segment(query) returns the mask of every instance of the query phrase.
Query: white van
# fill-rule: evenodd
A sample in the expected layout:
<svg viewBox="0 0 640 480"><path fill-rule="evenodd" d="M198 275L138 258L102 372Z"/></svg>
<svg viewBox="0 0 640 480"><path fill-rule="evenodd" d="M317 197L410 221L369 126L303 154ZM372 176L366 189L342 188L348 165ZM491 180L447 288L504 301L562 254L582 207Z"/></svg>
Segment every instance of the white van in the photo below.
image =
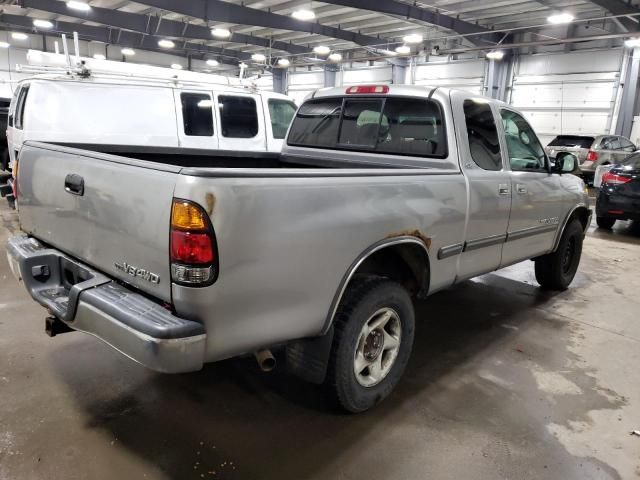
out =
<svg viewBox="0 0 640 480"><path fill-rule="evenodd" d="M177 76L171 79L94 74L74 75L62 72L39 74L21 81L17 86L9 108L7 138L11 163L13 163L24 142L31 140L80 147L103 152L149 154L160 148L165 156L169 147L175 147L182 156L186 153L203 156L218 155L228 152L232 155L246 154L258 158L274 156L280 151L291 120L297 108L294 102L285 95L257 90L247 86L182 80Z"/></svg>

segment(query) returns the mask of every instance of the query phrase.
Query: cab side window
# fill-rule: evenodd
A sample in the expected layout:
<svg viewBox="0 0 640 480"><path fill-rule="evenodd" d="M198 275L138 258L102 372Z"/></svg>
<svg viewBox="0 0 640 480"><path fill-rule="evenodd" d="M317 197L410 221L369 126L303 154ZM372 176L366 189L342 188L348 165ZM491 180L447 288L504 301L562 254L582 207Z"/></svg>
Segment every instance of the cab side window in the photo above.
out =
<svg viewBox="0 0 640 480"><path fill-rule="evenodd" d="M297 106L293 103L289 101L276 99L268 99L268 105L272 129L273 137L277 139L284 139L286 135L289 126L297 110Z"/></svg>
<svg viewBox="0 0 640 480"><path fill-rule="evenodd" d="M545 154L543 148L533 130L522 116L515 112L502 109L501 114L510 165L513 171L520 171L547 172L547 163Z"/></svg>
<svg viewBox="0 0 640 480"><path fill-rule="evenodd" d="M16 107L14 115L14 124L16 129L23 129L24 123L24 113L26 102L27 97L29 89L29 85L25 85L22 89L19 94L19 96L16 103Z"/></svg>
<svg viewBox="0 0 640 480"><path fill-rule="evenodd" d="M181 93L181 100L184 131L186 136L213 136L213 131L212 102L211 98L208 94L192 93Z"/></svg>
<svg viewBox="0 0 640 480"><path fill-rule="evenodd" d="M469 149L472 159L476 165L485 170L498 171L502 169L502 160L497 129L495 121L490 105L485 102L480 102L472 100L465 100L463 106L465 118Z"/></svg>
<svg viewBox="0 0 640 480"><path fill-rule="evenodd" d="M636 149L635 145L630 141L624 138L620 138L621 147L623 151L628 152L630 153L635 151Z"/></svg>

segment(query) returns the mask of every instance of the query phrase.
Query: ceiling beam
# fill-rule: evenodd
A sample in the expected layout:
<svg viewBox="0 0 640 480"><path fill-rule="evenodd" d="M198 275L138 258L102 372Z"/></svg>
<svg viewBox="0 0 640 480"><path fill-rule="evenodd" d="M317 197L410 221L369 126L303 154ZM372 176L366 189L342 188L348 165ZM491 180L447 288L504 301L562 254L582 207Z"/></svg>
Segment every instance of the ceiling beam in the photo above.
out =
<svg viewBox="0 0 640 480"><path fill-rule="evenodd" d="M365 10L402 17L408 20L416 20L451 30L456 33L463 35L468 35L467 39L474 44L486 43L498 43L502 36L482 26L462 20L458 18L400 2L396 0L372 1L374 0L327 0L327 3ZM472 34L483 35L477 37Z"/></svg>
<svg viewBox="0 0 640 480"><path fill-rule="evenodd" d="M52 20L54 28L45 30L33 28L32 18L20 15L0 14L0 23L12 27L18 27L24 30L49 35L56 33L72 36L73 32L77 32L79 37L85 40L94 41L121 46L179 56L197 58L216 57L220 63L237 66L239 60L250 60L250 54L237 52L204 45L185 42L179 42L175 50L169 51L158 47L157 42L159 38L152 36L130 31L114 29L106 27L86 25L75 23Z"/></svg>
<svg viewBox="0 0 640 480"><path fill-rule="evenodd" d="M636 15L640 14L640 9L621 0L590 0L590 2L604 9L612 15ZM640 24L628 17L619 17L614 20L625 29L629 32L635 32L640 30Z"/></svg>
<svg viewBox="0 0 640 480"><path fill-rule="evenodd" d="M71 17L146 34L151 34L161 37L170 37L208 41L217 40L212 37L210 29L206 26L189 24L179 21L166 19L156 16L133 13L98 7L93 7L86 12L69 9L64 1L52 0L19 0L19 4L23 7ZM301 54L308 53L308 49L301 46L279 41L273 41L267 38L257 37L237 33L233 33L226 41L240 44L260 46L266 48L271 48L295 54Z"/></svg>
<svg viewBox="0 0 640 480"><path fill-rule="evenodd" d="M221 0L183 0L179 1L171 0L136 0L136 3L208 21L246 25L275 29L305 32L348 41L363 46L378 45L385 42L382 39L316 23L297 20L291 17L231 3Z"/></svg>

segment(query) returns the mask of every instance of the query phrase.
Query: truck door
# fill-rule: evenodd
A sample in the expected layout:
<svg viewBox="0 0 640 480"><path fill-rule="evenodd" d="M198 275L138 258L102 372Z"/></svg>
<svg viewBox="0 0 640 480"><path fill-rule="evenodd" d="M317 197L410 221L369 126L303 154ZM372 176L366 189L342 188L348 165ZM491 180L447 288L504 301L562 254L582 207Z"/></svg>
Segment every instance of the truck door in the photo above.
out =
<svg viewBox="0 0 640 480"><path fill-rule="evenodd" d="M504 146L503 151L507 158L510 170L512 197L511 213L508 227L507 240L503 248L502 259L502 267L513 263L545 253L551 250L559 225L560 217L563 207L563 191L560 187L559 174L550 173L548 160L542 146L530 125L519 113L504 107L500 107L501 127Z"/></svg>
<svg viewBox="0 0 640 480"><path fill-rule="evenodd" d="M178 137L180 146L186 148L209 149L218 149L218 136L213 124L215 124L214 117L213 99L210 92L202 91L191 91L174 89L174 98L176 106L178 129Z"/></svg>
<svg viewBox="0 0 640 480"><path fill-rule="evenodd" d="M460 158L468 184L468 206L466 234L458 270L458 280L469 278L496 269L500 265L502 249L505 240L511 204L511 191L509 173L505 168L496 119L496 112L485 99L472 97L462 92L452 92L452 103L457 126Z"/></svg>
<svg viewBox="0 0 640 480"><path fill-rule="evenodd" d="M265 125L262 104L258 95L235 93L218 94L216 97L220 136L219 145L220 150L232 150L265 152L267 148L266 142Z"/></svg>

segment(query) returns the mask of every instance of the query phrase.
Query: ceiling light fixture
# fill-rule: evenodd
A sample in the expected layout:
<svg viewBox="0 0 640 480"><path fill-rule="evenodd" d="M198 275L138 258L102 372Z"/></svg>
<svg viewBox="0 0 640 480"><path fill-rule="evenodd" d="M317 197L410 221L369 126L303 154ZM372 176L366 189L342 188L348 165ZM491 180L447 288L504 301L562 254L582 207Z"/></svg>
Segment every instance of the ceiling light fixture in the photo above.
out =
<svg viewBox="0 0 640 480"><path fill-rule="evenodd" d="M213 28L211 31L212 36L216 37L217 38L227 38L231 36L231 31L225 28Z"/></svg>
<svg viewBox="0 0 640 480"><path fill-rule="evenodd" d="M97 53L93 55L93 58L97 60L106 60L106 56L102 54Z"/></svg>
<svg viewBox="0 0 640 480"><path fill-rule="evenodd" d="M251 55L251 59L256 62L263 63L261 62L265 62L266 58L266 56L262 54L258 53L254 53L256 54Z"/></svg>
<svg viewBox="0 0 640 480"><path fill-rule="evenodd" d="M129 56L135 55L135 51L133 49L129 48L122 48L121 51L122 55Z"/></svg>
<svg viewBox="0 0 640 480"><path fill-rule="evenodd" d="M640 47L640 38L633 38L625 40L625 46L632 48Z"/></svg>
<svg viewBox="0 0 640 480"><path fill-rule="evenodd" d="M280 58L279 60L278 58L277 65L280 67L284 68L289 67L290 63L290 61L286 58Z"/></svg>
<svg viewBox="0 0 640 480"><path fill-rule="evenodd" d="M331 51L330 47L322 45L320 45L315 47L314 46L313 50L316 54L324 56L328 55Z"/></svg>
<svg viewBox="0 0 640 480"><path fill-rule="evenodd" d="M34 19L32 24L36 27L40 28L49 29L53 27L53 23L51 21L39 19Z"/></svg>
<svg viewBox="0 0 640 480"><path fill-rule="evenodd" d="M207 65L210 66L214 67L219 65L219 62L217 60L213 59L208 59L206 62Z"/></svg>
<svg viewBox="0 0 640 480"><path fill-rule="evenodd" d="M92 8L88 4L80 1L71 0L67 2L67 6L72 9L83 11L88 11Z"/></svg>
<svg viewBox="0 0 640 480"><path fill-rule="evenodd" d="M171 40L166 39L162 39L158 41L158 46L162 48L170 49L175 47L175 43Z"/></svg>
<svg viewBox="0 0 640 480"><path fill-rule="evenodd" d="M175 64L171 64L171 68L173 69L180 70L183 68L181 64L173 63Z"/></svg>
<svg viewBox="0 0 640 480"><path fill-rule="evenodd" d="M315 19L316 17L315 13L311 10L305 9L300 9L293 11L291 15L292 17L298 20L305 21L309 21Z"/></svg>
<svg viewBox="0 0 640 480"><path fill-rule="evenodd" d="M0 48L6 48L10 47L10 44L8 42L0 41Z"/></svg>
<svg viewBox="0 0 640 480"><path fill-rule="evenodd" d="M504 52L500 50L494 50L496 51L491 51L486 54L486 57L491 60L501 60L504 56Z"/></svg>
<svg viewBox="0 0 640 480"><path fill-rule="evenodd" d="M12 32L11 37L16 40L24 40L28 39L28 35L25 34L20 32Z"/></svg>
<svg viewBox="0 0 640 480"><path fill-rule="evenodd" d="M423 36L419 34L410 34L403 37L403 41L406 43L411 44L415 44L422 43L423 41Z"/></svg>
<svg viewBox="0 0 640 480"><path fill-rule="evenodd" d="M342 55L339 53L331 53L328 57L329 60L333 62L338 62L342 60Z"/></svg>
<svg viewBox="0 0 640 480"><path fill-rule="evenodd" d="M410 47L405 45L402 45L395 48L395 52L400 55L408 55L411 53L411 49Z"/></svg>
<svg viewBox="0 0 640 480"><path fill-rule="evenodd" d="M552 24L564 24L572 22L574 20L574 16L573 15L569 13L563 12L564 13L560 13L552 15L547 18L547 21Z"/></svg>

